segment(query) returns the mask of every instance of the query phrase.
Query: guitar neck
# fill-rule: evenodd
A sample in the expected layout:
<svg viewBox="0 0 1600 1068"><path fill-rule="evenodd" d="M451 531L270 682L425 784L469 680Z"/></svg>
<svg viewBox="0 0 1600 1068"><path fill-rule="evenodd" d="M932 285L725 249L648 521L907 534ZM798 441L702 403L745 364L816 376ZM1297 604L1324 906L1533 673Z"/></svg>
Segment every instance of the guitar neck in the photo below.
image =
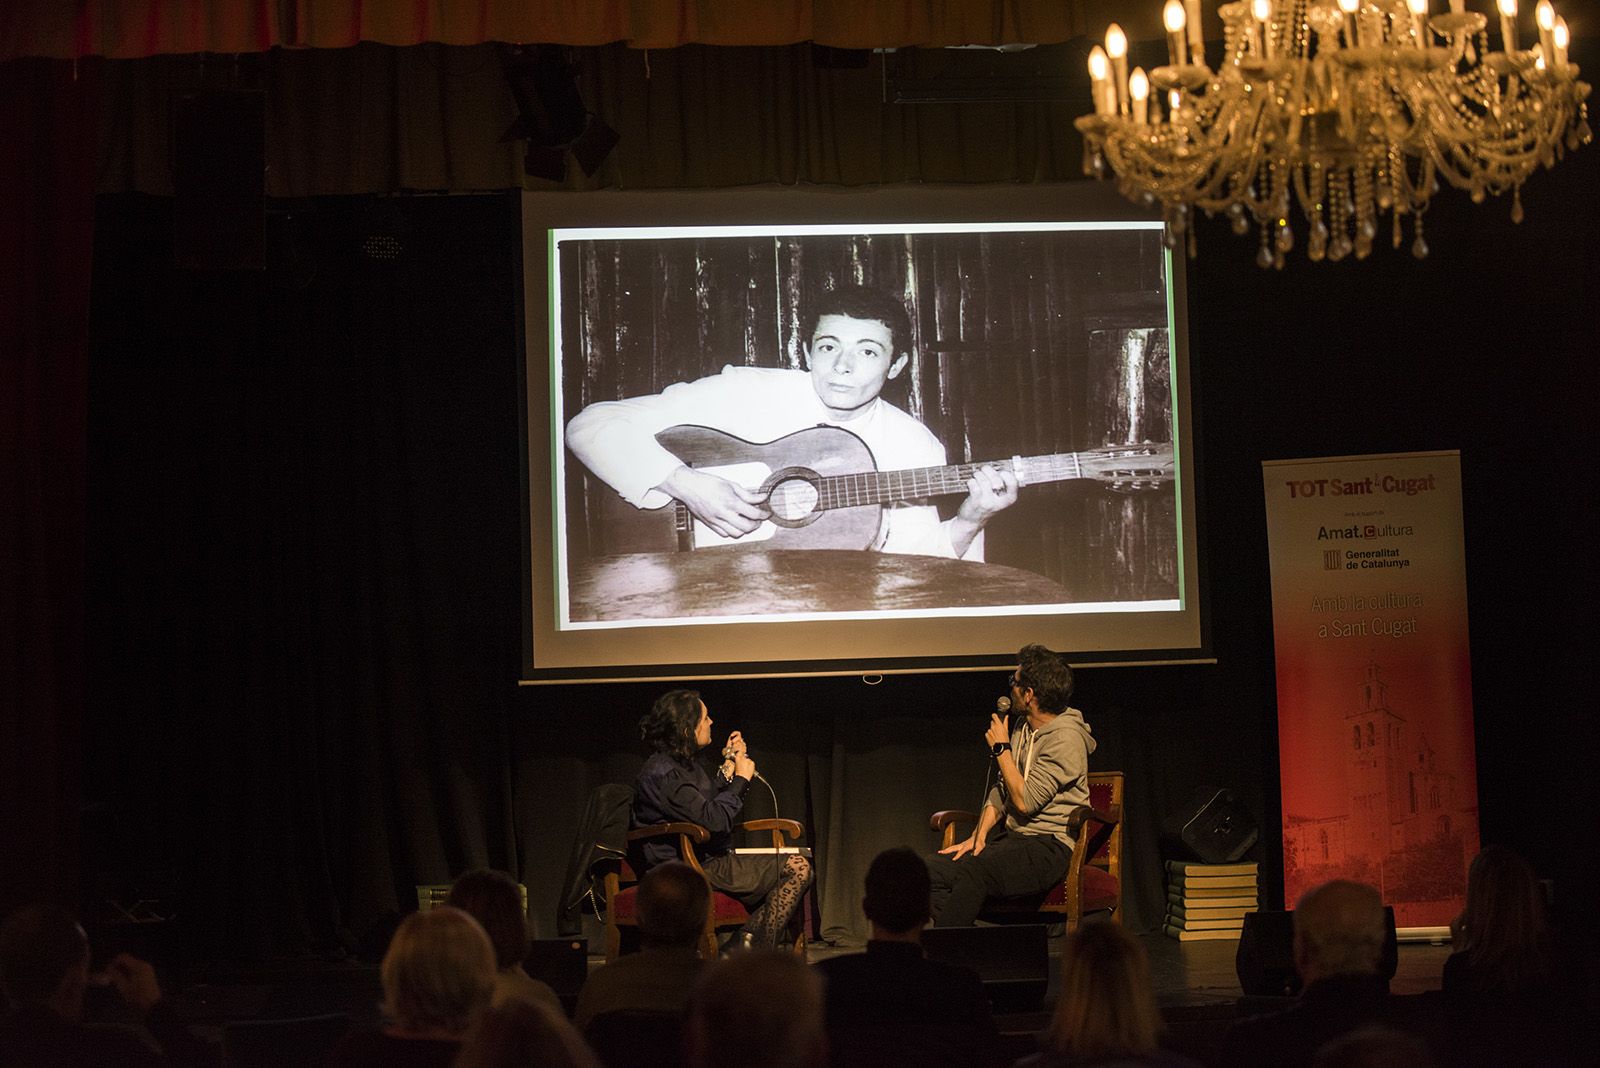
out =
<svg viewBox="0 0 1600 1068"><path fill-rule="evenodd" d="M837 508L966 493L968 481L984 466L1011 470L1023 485L1085 478L1080 453L1063 453L1049 455L956 465L832 476L820 479L818 508Z"/></svg>

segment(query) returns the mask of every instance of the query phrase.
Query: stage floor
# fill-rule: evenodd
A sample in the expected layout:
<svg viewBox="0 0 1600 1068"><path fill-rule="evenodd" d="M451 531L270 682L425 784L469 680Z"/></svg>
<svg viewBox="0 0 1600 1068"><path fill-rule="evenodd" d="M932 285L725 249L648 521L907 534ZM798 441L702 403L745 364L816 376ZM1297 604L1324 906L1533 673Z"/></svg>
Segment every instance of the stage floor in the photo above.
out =
<svg viewBox="0 0 1600 1068"><path fill-rule="evenodd" d="M1230 1014L1242 994L1235 968L1237 941L1182 942L1158 933L1138 936L1148 951L1157 998L1163 1010L1180 1009L1225 1008ZM1401 943L1398 948L1398 967L1390 988L1396 994L1411 994L1439 989L1444 963L1451 951L1449 944ZM1045 1001L1053 1003L1059 988L1060 936L1048 940L1051 963L1049 992ZM814 961L861 950L863 946L814 944L808 948L808 959Z"/></svg>

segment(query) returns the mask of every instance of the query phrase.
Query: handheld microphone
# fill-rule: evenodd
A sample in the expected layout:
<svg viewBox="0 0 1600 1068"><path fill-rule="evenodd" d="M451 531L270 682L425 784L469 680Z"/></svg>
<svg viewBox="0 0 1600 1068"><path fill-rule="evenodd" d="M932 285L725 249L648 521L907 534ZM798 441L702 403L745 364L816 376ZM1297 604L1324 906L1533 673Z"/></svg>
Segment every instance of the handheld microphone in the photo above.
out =
<svg viewBox="0 0 1600 1068"><path fill-rule="evenodd" d="M1007 716L1011 709L1011 701L1008 696L999 696L996 701L996 708L998 713L1002 716Z"/></svg>

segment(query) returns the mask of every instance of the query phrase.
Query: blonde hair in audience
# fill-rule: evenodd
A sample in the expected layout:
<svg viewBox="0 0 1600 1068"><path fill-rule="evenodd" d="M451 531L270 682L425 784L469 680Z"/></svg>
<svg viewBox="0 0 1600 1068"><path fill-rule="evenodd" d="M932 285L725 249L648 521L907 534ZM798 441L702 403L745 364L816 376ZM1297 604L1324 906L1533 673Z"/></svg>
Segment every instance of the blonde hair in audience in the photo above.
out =
<svg viewBox="0 0 1600 1068"><path fill-rule="evenodd" d="M1062 950L1062 992L1044 1037L1047 1047L1073 1057L1090 1058L1145 1055L1156 1051L1162 1027L1145 950L1121 925L1110 922L1093 922L1084 925L1066 940Z"/></svg>
<svg viewBox="0 0 1600 1068"><path fill-rule="evenodd" d="M536 1065L546 1068L600 1068L599 1061L570 1022L544 1005L527 1002L509 1002L482 1012L468 1030L453 1068L508 1068Z"/></svg>
<svg viewBox="0 0 1600 1068"><path fill-rule="evenodd" d="M383 960L380 971L386 1012L401 1029L419 1032L436 1031L459 1037L490 1001L497 973L494 949L482 927L464 911L446 906L408 916L398 927Z"/></svg>

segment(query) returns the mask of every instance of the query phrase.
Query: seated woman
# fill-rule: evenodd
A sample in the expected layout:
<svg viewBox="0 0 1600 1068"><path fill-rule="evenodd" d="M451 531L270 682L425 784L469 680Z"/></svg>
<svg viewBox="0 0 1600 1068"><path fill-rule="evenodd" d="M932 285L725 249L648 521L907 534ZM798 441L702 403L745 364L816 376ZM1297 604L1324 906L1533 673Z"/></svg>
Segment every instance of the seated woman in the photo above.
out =
<svg viewBox="0 0 1600 1068"><path fill-rule="evenodd" d="M1452 925L1453 952L1443 968L1445 1061L1455 1066L1502 1065L1528 1061L1531 1050L1540 1064L1593 1063L1596 1026L1592 1011L1586 1005L1585 963L1561 960L1547 923L1544 899L1533 870L1525 859L1505 847L1490 845L1474 858L1468 870L1465 909Z"/></svg>
<svg viewBox="0 0 1600 1068"><path fill-rule="evenodd" d="M1019 1061L1016 1068L1086 1068L1091 1065L1146 1066L1153 1068L1198 1068L1197 1062L1159 1048L1162 1025L1144 947L1118 923L1093 922L1085 924L1065 940L1061 955L1061 993L1052 1019L1041 1036L1044 1051Z"/></svg>
<svg viewBox="0 0 1600 1068"><path fill-rule="evenodd" d="M713 888L738 899L752 915L743 931L746 943L755 947L777 947L785 937L812 876L811 864L803 857L740 856L731 852L731 834L756 769L739 732L729 734L720 770L708 756L713 722L697 691L675 690L664 694L641 721L641 737L654 750L638 774L630 819L632 829L680 820L699 824L712 833L709 841L697 847L697 858ZM671 841L662 839L637 843L629 858L639 877L661 862L679 859Z"/></svg>
<svg viewBox="0 0 1600 1068"><path fill-rule="evenodd" d="M1504 846L1485 846L1469 866L1465 909L1451 926L1455 950L1445 963L1441 986L1447 994L1465 993L1502 995L1543 994L1552 980L1551 942L1546 923L1543 897L1532 869L1526 860Z"/></svg>
<svg viewBox="0 0 1600 1068"><path fill-rule="evenodd" d="M530 945L521 888L507 873L489 869L480 869L461 875L452 886L445 904L462 910L480 923L494 948L498 971L492 1003L496 1008L510 1001L521 1001L543 1005L560 1016L564 1011L558 997L549 985L528 975L522 966Z"/></svg>
<svg viewBox="0 0 1600 1068"><path fill-rule="evenodd" d="M382 961L380 974L384 995L383 1010L392 1022L383 1031L357 1030L343 1037L331 1052L329 1063L336 1068L447 1068L453 1063L468 1025L489 1006L497 975L493 946L481 926L462 910L446 906L409 915L399 926Z"/></svg>

